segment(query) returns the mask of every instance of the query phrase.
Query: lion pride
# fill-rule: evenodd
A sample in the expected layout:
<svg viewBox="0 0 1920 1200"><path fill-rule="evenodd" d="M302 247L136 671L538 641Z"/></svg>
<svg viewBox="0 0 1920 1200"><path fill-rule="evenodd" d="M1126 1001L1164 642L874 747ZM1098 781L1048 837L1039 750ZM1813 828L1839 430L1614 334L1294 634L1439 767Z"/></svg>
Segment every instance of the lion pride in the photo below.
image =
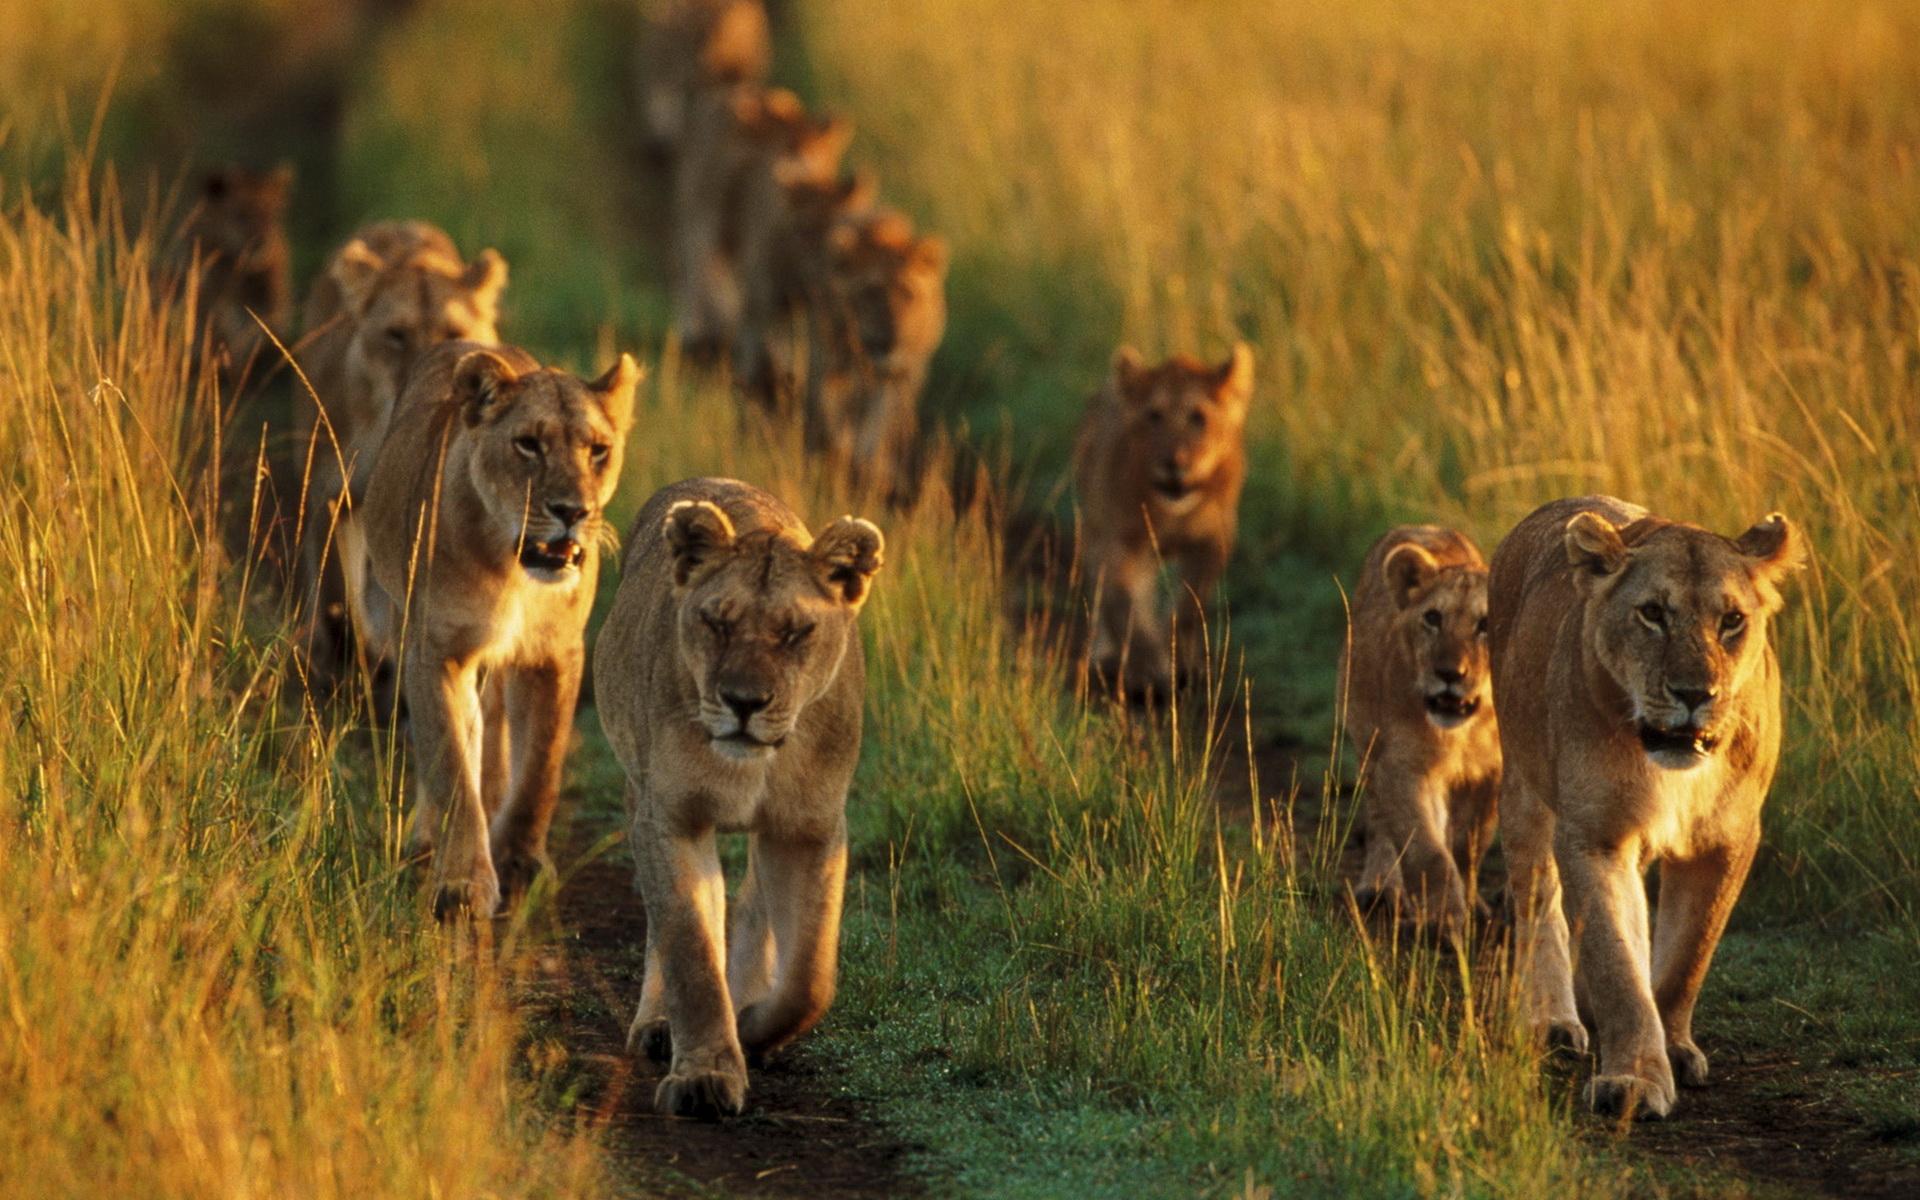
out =
<svg viewBox="0 0 1920 1200"><path fill-rule="evenodd" d="M1709 1067L1693 1036L1694 1002L1759 843L1761 809L1775 770L1781 739L1780 673L1769 635L1783 580L1805 557L1796 528L1776 512L1731 539L1603 495L1550 502L1519 523L1494 554L1489 583L1489 632L1504 770L1500 806L1519 940L1517 952L1535 1023L1549 1038L1583 1050L1589 1040L1580 1014L1590 1016L1600 1060L1587 1097L1597 1110L1665 1116L1675 1102L1675 1084L1702 1086ZM1650 924L1643 874L1659 867L1659 907Z"/></svg>

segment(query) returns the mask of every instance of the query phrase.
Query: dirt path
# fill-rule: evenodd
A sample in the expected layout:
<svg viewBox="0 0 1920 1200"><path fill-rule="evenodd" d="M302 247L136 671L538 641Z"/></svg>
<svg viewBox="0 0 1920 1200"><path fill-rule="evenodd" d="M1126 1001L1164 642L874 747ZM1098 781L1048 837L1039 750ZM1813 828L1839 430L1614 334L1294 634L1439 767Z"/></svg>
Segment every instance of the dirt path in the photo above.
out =
<svg viewBox="0 0 1920 1200"><path fill-rule="evenodd" d="M562 1042L576 1071L569 1081L573 1102L594 1116L622 1190L638 1196L896 1197L921 1194L924 1184L904 1169L913 1148L878 1125L869 1103L842 1091L830 1066L820 1061L805 1040L751 1075L747 1112L729 1122L709 1123L656 1115L651 1100L662 1069L624 1051L625 1030L641 985L645 919L624 847L616 844L589 858L617 821L581 807L581 796L567 799L566 827L555 829L555 854L565 878L528 1000L533 1026Z"/></svg>

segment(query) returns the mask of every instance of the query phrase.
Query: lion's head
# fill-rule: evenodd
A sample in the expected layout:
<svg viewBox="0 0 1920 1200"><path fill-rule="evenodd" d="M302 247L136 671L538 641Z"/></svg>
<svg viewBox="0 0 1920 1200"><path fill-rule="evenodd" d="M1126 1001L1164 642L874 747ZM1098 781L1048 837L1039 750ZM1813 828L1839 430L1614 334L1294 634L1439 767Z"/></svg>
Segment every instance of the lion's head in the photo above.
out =
<svg viewBox="0 0 1920 1200"><path fill-rule="evenodd" d="M1111 386L1121 405L1126 455L1146 477L1156 502L1166 511L1178 512L1193 504L1200 490L1240 443L1253 385L1253 359L1250 346L1237 342L1227 360L1215 367L1182 354L1149 368L1132 347L1121 347L1114 359Z"/></svg>
<svg viewBox="0 0 1920 1200"><path fill-rule="evenodd" d="M1803 563L1805 551L1797 530L1779 513L1772 514L1732 540L1689 525L1642 521L1619 528L1595 512L1580 512L1565 525L1565 548L1584 598L1584 636L1589 656L1624 693L1638 739L1654 764L1681 770L1703 763L1715 752L1768 655L1768 619L1782 606L1778 586L1784 575Z"/></svg>
<svg viewBox="0 0 1920 1200"><path fill-rule="evenodd" d="M336 254L327 271L339 290L349 331L345 360L348 382L375 412L389 413L415 361L438 344L454 340L497 344L498 301L509 275L505 260L492 249L483 250L470 264L460 262L437 230L437 239L394 238L391 245L376 245L363 238L352 239Z"/></svg>
<svg viewBox="0 0 1920 1200"><path fill-rule="evenodd" d="M1487 633L1488 569L1479 563L1443 565L1423 547L1409 541L1392 549L1381 566L1389 594L1397 605L1390 633L1404 656L1414 667L1412 681L1431 723L1442 730L1463 726L1489 707L1491 687Z"/></svg>
<svg viewBox="0 0 1920 1200"><path fill-rule="evenodd" d="M577 575L588 543L603 536L602 509L616 488L640 370L627 354L601 377L588 383L562 371L539 368L520 353L467 348L454 367L452 389L464 427L466 471L485 508L488 525L531 577L544 582L561 582Z"/></svg>
<svg viewBox="0 0 1920 1200"><path fill-rule="evenodd" d="M783 532L764 530L737 536L727 514L709 501L675 503L665 518L665 536L672 555L679 651L699 696L697 718L717 752L736 761L769 755L785 741L804 709L831 686L857 633L854 622L882 562L884 539L873 523L847 515L835 521L805 546Z"/></svg>
<svg viewBox="0 0 1920 1200"><path fill-rule="evenodd" d="M283 223L293 179L292 167L285 164L264 172L231 165L211 171L203 178L199 200L187 222L184 233L211 262L240 270L285 262L289 256Z"/></svg>
<svg viewBox="0 0 1920 1200"><path fill-rule="evenodd" d="M831 299L848 327L848 350L856 350L878 380L918 373L937 348L944 333L946 314L944 284L948 263L947 244L938 236L916 237L906 219L890 212L864 221L843 222L832 230Z"/></svg>
<svg viewBox="0 0 1920 1200"><path fill-rule="evenodd" d="M735 88L730 99L736 132L765 157L772 180L784 188L805 180L826 184L834 179L853 136L852 122L842 116L808 114L801 100L788 89L743 87Z"/></svg>

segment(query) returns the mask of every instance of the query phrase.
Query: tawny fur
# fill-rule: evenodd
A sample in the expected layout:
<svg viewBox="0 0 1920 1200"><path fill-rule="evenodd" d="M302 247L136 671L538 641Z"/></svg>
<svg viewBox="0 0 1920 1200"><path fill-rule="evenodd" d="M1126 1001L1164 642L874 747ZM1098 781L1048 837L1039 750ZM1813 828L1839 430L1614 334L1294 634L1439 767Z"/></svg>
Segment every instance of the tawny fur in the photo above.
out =
<svg viewBox="0 0 1920 1200"><path fill-rule="evenodd" d="M856 619L883 556L881 532L866 521L843 516L814 537L787 506L761 490L730 480L696 479L669 486L647 502L629 535L620 587L595 649L596 704L607 735L627 775L629 842L647 912L646 976L629 1036L629 1048L671 1049L671 1068L655 1094L660 1110L704 1117L737 1113L745 1102L746 1062L802 1034L822 1017L833 997L846 848L845 800L860 748L865 669ZM750 861L728 925L725 887L714 838L724 832L747 832Z"/></svg>
<svg viewBox="0 0 1920 1200"><path fill-rule="evenodd" d="M1202 660L1204 610L1230 558L1236 537L1238 504L1246 472L1244 428L1253 386L1253 352L1241 342L1223 364L1207 365L1183 354L1149 368L1130 347L1118 351L1107 386L1092 398L1081 421L1074 452L1074 473L1082 525L1082 570L1092 587L1092 659L1095 669L1132 692L1168 693L1176 641L1183 672ZM1158 581L1162 561L1178 569L1178 581L1172 616L1160 599Z"/></svg>
<svg viewBox="0 0 1920 1200"><path fill-rule="evenodd" d="M1490 577L1490 641L1504 765L1500 820L1517 923L1517 957L1536 1025L1550 1038L1585 1049L1581 1011L1591 1016L1600 1061L1588 1095L1596 1109L1666 1115L1675 1101L1675 1083L1701 1085L1709 1068L1693 1037L1693 1011L1704 976L1759 843L1761 809L1775 769L1781 738L1780 676L1767 627L1781 603L1778 585L1804 556L1798 534L1778 513L1731 540L1605 496L1551 502L1522 521L1496 551ZM1650 930L1644 872L1659 864L1659 908Z"/></svg>
<svg viewBox="0 0 1920 1200"><path fill-rule="evenodd" d="M450 339L495 344L499 297L506 283L507 265L495 251L485 250L471 263L463 262L449 236L430 224L410 221L376 223L362 228L337 251L311 289L305 307L302 345L297 357L313 392L297 389L297 419L307 487L302 534L302 605L309 621L310 668L320 682L328 682L346 655L349 595L357 589L341 576L337 546L348 546L359 538L352 511L364 492L366 478L410 369L420 357Z"/></svg>
<svg viewBox="0 0 1920 1200"><path fill-rule="evenodd" d="M546 843L584 661L583 631L595 592L603 507L617 486L639 370L628 355L592 383L540 365L517 349L457 341L432 349L413 373L369 472L360 518L366 533L365 635L375 650L398 657L409 716L410 771L417 796L409 841L417 853L431 851L436 912L490 916L503 898L523 890L546 861Z"/></svg>
<svg viewBox="0 0 1920 1200"><path fill-rule="evenodd" d="M1356 895L1363 907L1384 902L1415 922L1432 922L1449 931L1461 930L1475 902L1474 879L1495 825L1500 757L1486 642L1487 567L1476 545L1464 533L1423 524L1392 529L1370 548L1352 599L1350 638L1341 668L1341 706L1352 743L1365 766L1363 784L1366 861Z"/></svg>
<svg viewBox="0 0 1920 1200"><path fill-rule="evenodd" d="M276 336L285 337L291 302L291 253L283 225L292 182L292 169L284 165L265 172L229 166L211 172L203 179L199 196L182 227L180 244L171 265L179 276L197 267L198 334L216 362L225 381L231 385L270 364L267 356L276 354L260 324L261 320Z"/></svg>

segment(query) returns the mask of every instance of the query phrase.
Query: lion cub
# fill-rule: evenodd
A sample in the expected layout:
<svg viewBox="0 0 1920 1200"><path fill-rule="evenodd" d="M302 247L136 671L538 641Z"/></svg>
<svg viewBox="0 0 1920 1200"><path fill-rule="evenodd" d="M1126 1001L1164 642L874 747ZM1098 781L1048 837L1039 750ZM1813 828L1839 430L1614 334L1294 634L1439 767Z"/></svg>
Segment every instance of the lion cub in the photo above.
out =
<svg viewBox="0 0 1920 1200"><path fill-rule="evenodd" d="M1238 502L1245 475L1244 428L1253 386L1253 355L1246 343L1237 343L1226 361L1215 367L1181 354L1151 368L1129 347L1117 352L1108 384L1089 404L1081 422L1074 451L1074 474L1083 525L1083 565L1093 592L1092 662L1096 670L1131 693L1168 694L1176 632L1182 663L1193 663L1202 653L1200 633L1206 603L1223 573L1235 541ZM1181 574L1174 618L1164 615L1157 590L1161 561L1174 564Z"/></svg>
<svg viewBox="0 0 1920 1200"><path fill-rule="evenodd" d="M823 1016L834 995L840 912L847 857L845 797L860 750L865 667L856 620L882 562L883 535L868 521L843 516L813 536L787 506L763 491L729 479L695 479L667 487L648 500L629 535L621 584L594 651L596 692L601 722L627 775L629 839L648 916L645 977L628 1044L658 1056L671 1044L671 1068L656 1090L655 1106L666 1112L712 1117L740 1112L746 1091L746 1055L759 1056L803 1034ZM726 929L725 885L715 847L716 832L748 833L748 868Z"/></svg>
<svg viewBox="0 0 1920 1200"><path fill-rule="evenodd" d="M1495 553L1489 582L1490 641L1505 771L1500 804L1518 931L1518 956L1536 1023L1553 1039L1584 1050L1583 1011L1592 1017L1600 1062L1587 1094L1596 1110L1665 1116L1675 1101L1675 1084L1704 1085L1709 1067L1692 1034L1693 1009L1708 967L1759 843L1761 809L1775 769L1781 738L1780 674L1767 627L1782 603L1778 587L1805 558L1799 532L1776 512L1732 540L1603 495L1550 502L1520 522ZM1650 931L1643 874L1660 866L1658 912Z"/></svg>
<svg viewBox="0 0 1920 1200"><path fill-rule="evenodd" d="M1341 671L1342 705L1353 742L1367 764L1370 781L1365 798L1366 860L1356 897L1364 908L1385 900L1416 921L1437 923L1444 930L1464 930L1479 860L1493 833L1500 760L1486 645L1487 566L1472 539L1451 529L1426 525L1397 527L1379 539L1369 551L1353 599L1351 632Z"/></svg>
<svg viewBox="0 0 1920 1200"><path fill-rule="evenodd" d="M546 860L545 847L584 662L583 631L595 595L602 508L617 487L639 370L629 355L592 383L544 367L518 349L457 342L430 349L414 371L371 467L360 517L369 562L362 609L372 649L400 657L417 803L410 838L416 852L432 850L436 913L491 916L502 896L523 890Z"/></svg>
<svg viewBox="0 0 1920 1200"><path fill-rule="evenodd" d="M347 599L362 589L340 577L340 557L359 559L359 551L331 552L359 537L346 497L357 503L409 369L437 344L456 339L491 345L497 341L498 300L507 280L507 263L490 248L466 264L445 232L423 222L381 222L363 228L337 252L311 290L304 311L304 346L297 355L314 393L300 389L299 430L308 482L302 537L302 593L309 621L309 653L316 676L324 683L343 662L349 645Z"/></svg>

